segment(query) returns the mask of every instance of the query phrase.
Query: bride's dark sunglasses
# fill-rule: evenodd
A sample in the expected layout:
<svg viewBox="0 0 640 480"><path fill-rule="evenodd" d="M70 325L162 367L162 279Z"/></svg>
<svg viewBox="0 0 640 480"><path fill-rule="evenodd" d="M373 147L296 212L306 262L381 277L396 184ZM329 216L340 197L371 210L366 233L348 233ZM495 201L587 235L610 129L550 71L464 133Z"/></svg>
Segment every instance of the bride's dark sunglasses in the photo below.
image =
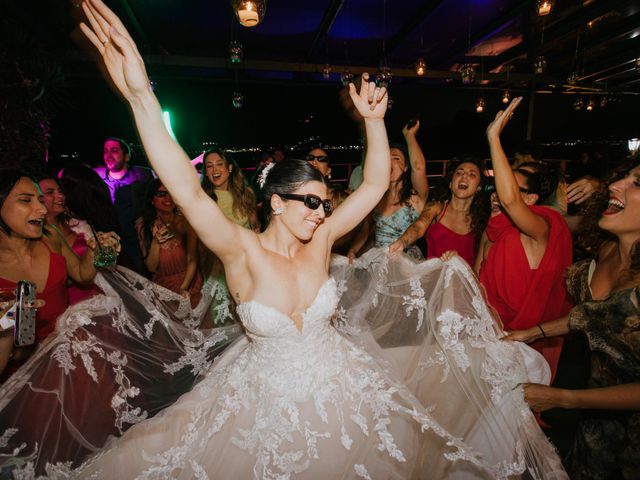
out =
<svg viewBox="0 0 640 480"><path fill-rule="evenodd" d="M293 200L303 202L306 207L312 210L316 210L322 205L323 208L326 215L332 214L333 208L333 204L331 200L323 200L319 197L315 195L311 194L300 195L296 194L278 194L281 198L289 200Z"/></svg>

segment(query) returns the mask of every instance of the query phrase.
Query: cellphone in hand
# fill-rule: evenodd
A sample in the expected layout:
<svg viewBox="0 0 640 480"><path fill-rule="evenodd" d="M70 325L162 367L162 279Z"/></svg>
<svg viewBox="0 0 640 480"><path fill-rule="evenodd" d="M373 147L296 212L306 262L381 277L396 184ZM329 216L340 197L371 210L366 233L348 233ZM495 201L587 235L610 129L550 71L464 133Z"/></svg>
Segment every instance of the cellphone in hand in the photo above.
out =
<svg viewBox="0 0 640 480"><path fill-rule="evenodd" d="M16 290L16 307L14 337L14 345L19 347L31 345L35 343L35 333L36 311L33 305L36 299L36 287L34 283L22 280L18 282Z"/></svg>
<svg viewBox="0 0 640 480"><path fill-rule="evenodd" d="M408 122L407 121L406 128L409 129L416 125L418 121L418 119L416 118L411 118Z"/></svg>

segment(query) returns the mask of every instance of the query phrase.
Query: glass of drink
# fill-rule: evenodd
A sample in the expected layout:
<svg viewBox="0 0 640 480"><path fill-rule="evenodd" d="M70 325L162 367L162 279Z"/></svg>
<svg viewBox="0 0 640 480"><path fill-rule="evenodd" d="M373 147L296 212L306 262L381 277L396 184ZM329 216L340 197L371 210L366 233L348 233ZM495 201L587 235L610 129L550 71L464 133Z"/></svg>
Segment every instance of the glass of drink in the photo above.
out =
<svg viewBox="0 0 640 480"><path fill-rule="evenodd" d="M117 251L113 247L107 246L102 246L98 245L94 252L94 266L98 268L106 268L115 266L117 261L118 255Z"/></svg>

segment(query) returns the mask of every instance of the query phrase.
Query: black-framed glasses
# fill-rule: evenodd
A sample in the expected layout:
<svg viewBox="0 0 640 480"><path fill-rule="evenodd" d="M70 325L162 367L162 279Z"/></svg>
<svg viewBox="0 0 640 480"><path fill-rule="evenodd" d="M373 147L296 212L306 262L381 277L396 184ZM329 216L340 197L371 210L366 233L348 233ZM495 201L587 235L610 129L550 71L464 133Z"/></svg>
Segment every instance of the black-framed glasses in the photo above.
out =
<svg viewBox="0 0 640 480"><path fill-rule="evenodd" d="M318 155L308 154L306 158L307 161L317 161L322 163L326 163L329 161L329 157L326 155Z"/></svg>
<svg viewBox="0 0 640 480"><path fill-rule="evenodd" d="M519 191L522 193L528 193L529 191L529 189L525 187L519 187Z"/></svg>
<svg viewBox="0 0 640 480"><path fill-rule="evenodd" d="M171 194L167 191L157 190L154 194L155 197L162 198L166 197L170 195Z"/></svg>
<svg viewBox="0 0 640 480"><path fill-rule="evenodd" d="M312 210L316 210L322 205L324 212L328 215L332 213L333 209L333 205L332 201L327 199L323 200L319 197L315 195L311 194L300 195L296 194L277 194L282 198L289 200L293 200L303 202L306 207Z"/></svg>

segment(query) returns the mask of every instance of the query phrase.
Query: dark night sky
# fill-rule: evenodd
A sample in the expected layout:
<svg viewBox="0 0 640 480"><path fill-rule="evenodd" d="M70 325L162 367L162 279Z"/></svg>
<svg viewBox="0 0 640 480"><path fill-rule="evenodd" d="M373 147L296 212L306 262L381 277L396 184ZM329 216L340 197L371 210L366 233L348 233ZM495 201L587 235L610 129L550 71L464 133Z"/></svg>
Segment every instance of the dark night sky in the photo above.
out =
<svg viewBox="0 0 640 480"><path fill-rule="evenodd" d="M232 108L233 84L208 82L196 78L184 80L159 79L156 92L165 110L171 111L173 128L181 144L188 149L198 149L202 141L215 141L224 147L247 146L266 147L281 144L292 144L312 136L330 144L354 144L358 136L357 130L342 108L338 98L339 88L335 82L322 86L312 85L252 84L239 86L245 97L245 106L241 109ZM395 105L386 118L391 141L401 139L400 129L406 120L417 115L421 120L420 141L431 158L447 158L460 153L486 154L484 129L499 108L499 91L437 87L392 86L391 91ZM113 134L136 142L135 131L128 111L123 101L111 91L103 79L95 78L72 78L68 80L69 99L67 108L59 112L55 120L52 147L53 155L78 151L85 162L99 158L102 138ZM611 103L604 109L575 112L572 107L573 96L537 94L535 104L533 140L544 143L556 141L626 139L638 136L637 123L630 114L640 108L640 98L626 96L623 101ZM505 133L506 148L512 148L525 139L529 103L525 94L525 100ZM474 111L475 100L481 95L487 99L487 109L482 115ZM548 149L549 156L567 155L561 151ZM314 118L308 123L304 122L311 114Z"/></svg>
<svg viewBox="0 0 640 480"><path fill-rule="evenodd" d="M277 74L266 83L246 83L244 72L239 75L239 88L245 96L245 107L239 110L232 107L231 96L235 88L233 82L212 79L211 72L159 72L151 69L150 73L158 82L157 94L163 106L172 112L174 132L186 150L197 151L203 141L215 141L224 147L247 146L267 147L282 144L292 144L313 136L328 144L355 144L358 136L357 130L342 108L338 99L339 88L337 77L324 83L308 83L303 76L291 84L277 80ZM429 158L447 158L462 153L487 154L484 130L500 106L498 90L480 90L477 84L472 88L461 88L457 85L417 85L410 80L400 79L390 85L395 107L386 115L390 140L401 140L400 130L404 122L417 115L423 124L418 138ZM97 65L85 64L80 68L66 64L62 54L60 60L65 79L63 105L53 119L50 152L53 158L76 151L81 161L96 163L100 160L103 138L113 135L137 142L135 131L127 107L99 75ZM589 141L616 140L621 141L640 136L636 112L640 111L640 96L624 95L601 110L575 112L572 107L574 95L538 94L535 101L533 140L543 143L581 139ZM73 19L67 18L64 3L46 3L49 10L42 10L40 1L27 0L23 3L9 2L7 6L18 28L51 50L50 56L56 59L56 52L78 49L69 37L75 26ZM525 90L525 100L504 135L508 154L525 138L529 104ZM577 158L579 148L547 148L544 153L549 158ZM474 111L475 100L482 95L487 99L487 109L482 115ZM360 154L353 153L346 160L357 162ZM314 120L305 123L311 114Z"/></svg>

